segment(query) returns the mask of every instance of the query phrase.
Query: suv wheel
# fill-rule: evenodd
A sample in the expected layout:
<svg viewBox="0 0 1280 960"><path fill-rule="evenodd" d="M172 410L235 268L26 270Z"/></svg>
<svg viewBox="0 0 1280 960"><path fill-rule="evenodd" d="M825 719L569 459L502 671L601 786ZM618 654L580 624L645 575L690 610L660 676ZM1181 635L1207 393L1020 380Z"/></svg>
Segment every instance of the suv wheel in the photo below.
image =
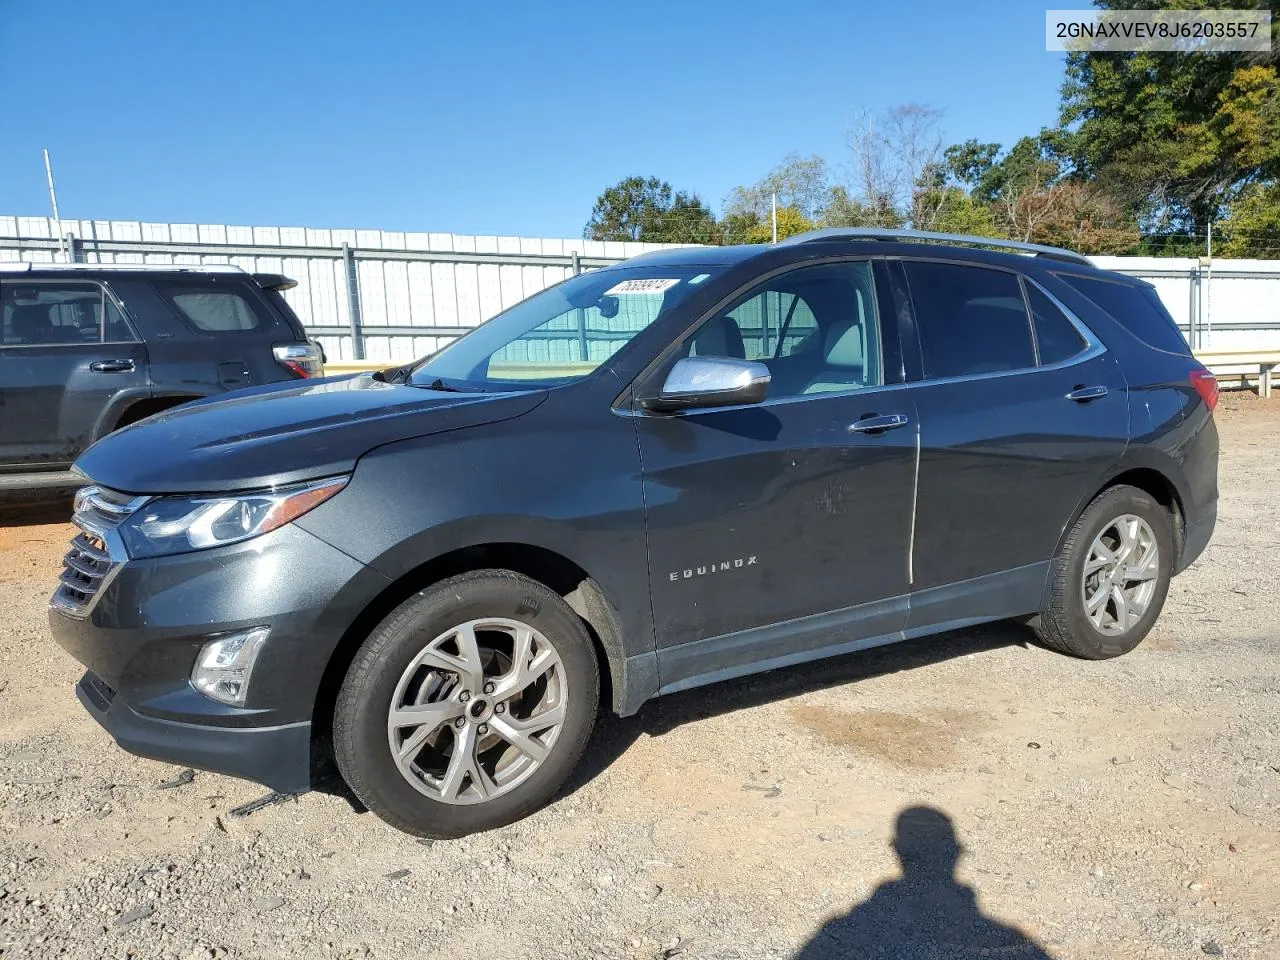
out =
<svg viewBox="0 0 1280 960"><path fill-rule="evenodd" d="M1044 644L1060 651L1091 660L1117 657L1134 649L1149 631L1161 611L1171 580L1174 557L1172 519L1168 511L1142 490L1124 485L1106 489L1088 505L1069 533L1052 564L1048 605L1031 624Z"/></svg>
<svg viewBox="0 0 1280 960"><path fill-rule="evenodd" d="M419 836L451 838L504 825L528 815L548 801L563 784L584 753L598 710L599 678L595 651L584 624L558 595L533 579L507 571L485 570L447 579L409 598L376 627L355 656L338 695L334 720L334 748L339 769L353 792L372 811L396 828Z"/></svg>

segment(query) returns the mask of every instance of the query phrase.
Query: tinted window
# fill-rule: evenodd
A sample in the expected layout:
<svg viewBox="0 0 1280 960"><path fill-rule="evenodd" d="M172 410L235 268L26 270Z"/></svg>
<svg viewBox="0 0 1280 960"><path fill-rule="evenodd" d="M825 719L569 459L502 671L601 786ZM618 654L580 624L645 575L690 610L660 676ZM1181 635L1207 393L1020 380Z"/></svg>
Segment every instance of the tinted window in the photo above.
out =
<svg viewBox="0 0 1280 960"><path fill-rule="evenodd" d="M1159 350L1191 356L1189 345L1151 287L1104 281L1063 274L1058 276L1114 318L1145 343Z"/></svg>
<svg viewBox="0 0 1280 960"><path fill-rule="evenodd" d="M1080 353L1087 347L1087 343L1067 317L1048 296L1032 283L1026 283L1026 289L1036 335L1040 364L1051 364L1066 360Z"/></svg>
<svg viewBox="0 0 1280 960"><path fill-rule="evenodd" d="M1030 327L1018 279L1013 273L955 264L909 261L905 263L923 355L924 375L932 379L1030 368L1036 365Z"/></svg>
<svg viewBox="0 0 1280 960"><path fill-rule="evenodd" d="M0 313L3 323L0 333L0 342L6 345L43 345L92 343L133 340L133 336L115 304L99 284L88 282L6 283L0 286Z"/></svg>
<svg viewBox="0 0 1280 960"><path fill-rule="evenodd" d="M758 360L770 368L771 378L768 396L772 398L854 390L882 383L879 327L871 266L866 260L801 268L775 277L745 295L727 309L701 324L686 343L686 355Z"/></svg>
<svg viewBox="0 0 1280 960"><path fill-rule="evenodd" d="M212 286L207 283L194 284L179 282L157 282L156 288L189 324L199 330L209 332L252 331L269 325L270 320L264 316L261 306L233 288Z"/></svg>

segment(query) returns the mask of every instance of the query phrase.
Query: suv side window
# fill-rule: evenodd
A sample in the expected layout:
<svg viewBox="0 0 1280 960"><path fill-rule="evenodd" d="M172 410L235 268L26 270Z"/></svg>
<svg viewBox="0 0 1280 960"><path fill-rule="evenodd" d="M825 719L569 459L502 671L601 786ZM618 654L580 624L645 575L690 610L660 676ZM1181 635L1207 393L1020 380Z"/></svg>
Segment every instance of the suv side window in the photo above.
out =
<svg viewBox="0 0 1280 960"><path fill-rule="evenodd" d="M231 286L212 286L208 282L194 283L178 280L156 282L156 290L188 324L200 331L213 333L252 331L271 326L271 319L265 316L262 306Z"/></svg>
<svg viewBox="0 0 1280 960"><path fill-rule="evenodd" d="M92 282L59 282L0 283L0 344L8 346L31 345L59 345L131 341L135 339L115 303L100 284Z"/></svg>
<svg viewBox="0 0 1280 960"><path fill-rule="evenodd" d="M1034 368L1036 364L1034 343L1019 279L1011 272L968 265L928 261L904 261L904 265L914 305L925 378L935 379Z"/></svg>
<svg viewBox="0 0 1280 960"><path fill-rule="evenodd" d="M1057 276L1081 293L1149 346L1159 350L1191 357L1191 351L1186 339L1151 287L1088 278L1062 273Z"/></svg>
<svg viewBox="0 0 1280 960"><path fill-rule="evenodd" d="M1026 283L1025 287L1034 325L1039 362L1043 365L1065 361L1085 350L1088 344L1071 322L1050 298L1033 283Z"/></svg>
<svg viewBox="0 0 1280 960"><path fill-rule="evenodd" d="M686 356L716 356L760 361L770 368L771 378L769 399L858 389L882 384L880 332L871 262L862 260L801 267L765 281L697 328L686 341Z"/></svg>

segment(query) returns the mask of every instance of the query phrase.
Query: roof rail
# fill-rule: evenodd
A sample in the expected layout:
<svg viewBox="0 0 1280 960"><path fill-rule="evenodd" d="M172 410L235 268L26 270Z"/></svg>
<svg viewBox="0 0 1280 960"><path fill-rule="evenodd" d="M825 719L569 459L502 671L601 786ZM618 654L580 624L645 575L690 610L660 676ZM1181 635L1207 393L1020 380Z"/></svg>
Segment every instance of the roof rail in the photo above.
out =
<svg viewBox="0 0 1280 960"><path fill-rule="evenodd" d="M912 242L918 240L986 247L999 250L1007 250L1091 266L1092 262L1084 255L1067 249L1025 242L980 236L905 229L858 227L834 227L814 230L799 234L778 242L779 246L829 240L849 239Z"/></svg>
<svg viewBox="0 0 1280 960"><path fill-rule="evenodd" d="M175 264L137 263L59 263L16 261L0 262L0 273L22 273L34 270L43 271L49 270L60 271L126 271L224 273L247 273L242 267L232 264Z"/></svg>

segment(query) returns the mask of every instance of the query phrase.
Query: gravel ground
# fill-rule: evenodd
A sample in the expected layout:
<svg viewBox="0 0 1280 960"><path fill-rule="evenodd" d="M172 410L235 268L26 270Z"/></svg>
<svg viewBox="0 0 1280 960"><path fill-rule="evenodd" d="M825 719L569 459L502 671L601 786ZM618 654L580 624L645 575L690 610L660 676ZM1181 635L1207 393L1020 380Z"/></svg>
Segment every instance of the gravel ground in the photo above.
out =
<svg viewBox="0 0 1280 960"><path fill-rule="evenodd" d="M1280 624L1280 520L1275 511L1280 403L1237 394L1223 399L1222 514L1206 556L1175 582L1157 629L1134 654L1105 664L1075 661L1032 646L1023 628L998 624L682 694L654 702L631 720L603 722L582 774L564 798L521 824L461 841L418 843L332 796L313 794L237 819L228 810L264 793L253 784L208 774L161 789L180 769L127 756L81 711L71 689L81 670L49 640L44 608L69 530L60 515L25 514L0 525L0 957L351 958L377 957L838 958L851 957L1280 958L1280 674L1273 651Z"/></svg>

